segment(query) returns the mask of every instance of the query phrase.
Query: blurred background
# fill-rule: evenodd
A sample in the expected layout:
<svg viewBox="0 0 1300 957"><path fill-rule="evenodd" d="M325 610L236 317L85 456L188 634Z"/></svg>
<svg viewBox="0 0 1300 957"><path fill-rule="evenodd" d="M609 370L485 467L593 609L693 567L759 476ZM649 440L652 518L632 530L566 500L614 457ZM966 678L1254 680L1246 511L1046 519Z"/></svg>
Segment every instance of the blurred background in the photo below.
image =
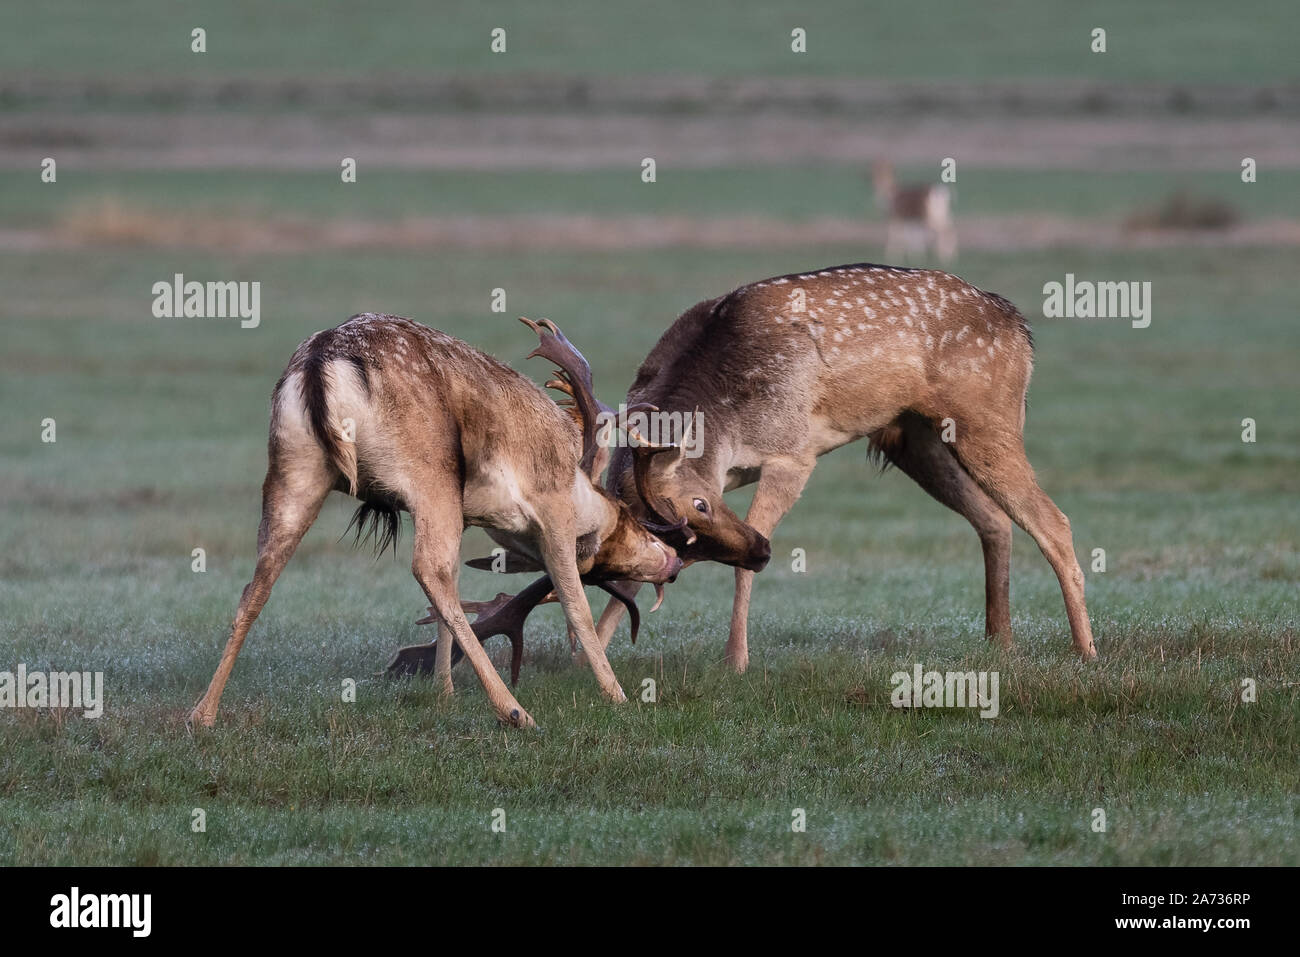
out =
<svg viewBox="0 0 1300 957"><path fill-rule="evenodd" d="M1080 556L1105 547L1110 570L1089 580L1100 638L1131 623L1258 615L1272 627L1293 620L1297 563L1296 270L1300 241L1300 106L1293 3L1130 2L688 3L102 3L56 1L0 9L0 461L3 634L34 664L69 647L94 656L135 642L146 656L175 637L185 667L144 668L140 680L198 685L253 562L270 388L299 340L360 310L403 314L461 337L542 379L516 315L550 316L589 354L603 399L616 404L656 337L690 304L768 275L884 257L892 205L872 187L872 168L889 162L899 184L937 184L944 159L956 161L949 199L960 250L951 270L1020 304L1039 341L1027 442L1042 483L1073 519ZM780 610L761 645L921 631L979 635L983 578L974 533L898 476L875 477L854 445L827 458L776 540L776 554L814 546L806 578L775 561L755 596L756 616ZM259 630L306 619L353 642L320 642L321 653L370 662L413 635L423 601L402 560L377 565L336 543L351 504L336 495L280 586ZM1152 326L1043 319L1042 285L1065 277L1153 283ZM151 285L173 277L261 282L261 321L153 319ZM1017 538L1014 609L1028 641L1064 641L1057 586L1028 539ZM673 635L691 621L720 644L730 573L707 568L686 576L658 621ZM497 583L465 575L468 595L492 594ZM935 248L908 249L910 264L936 264ZM192 548L206 549L208 574L191 573ZM1258 421L1258 442L1242 443L1242 418ZM57 443L39 441L44 418L57 420ZM1242 183L1243 158L1257 161L1257 183ZM343 158L356 159L356 183L341 181ZM489 310L495 288L506 290L507 312ZM57 181L41 181L44 158L57 161ZM192 29L204 29L206 52L192 52ZM807 52L792 51L793 30L805 30ZM491 51L493 29L505 30L505 52ZM642 181L643 159L655 159L655 182Z"/></svg>

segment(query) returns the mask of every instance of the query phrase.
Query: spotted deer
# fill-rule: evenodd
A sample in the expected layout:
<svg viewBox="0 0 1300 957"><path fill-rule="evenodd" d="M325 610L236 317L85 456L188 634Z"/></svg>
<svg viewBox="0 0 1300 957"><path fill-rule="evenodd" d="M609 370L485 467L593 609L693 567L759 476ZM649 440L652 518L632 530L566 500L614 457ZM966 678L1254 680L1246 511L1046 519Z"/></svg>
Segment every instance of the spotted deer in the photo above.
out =
<svg viewBox="0 0 1300 957"><path fill-rule="evenodd" d="M873 182L877 204L887 216L886 259L892 262L900 261L909 253L923 254L932 246L942 265L948 265L955 259L957 252L957 237L951 209L952 196L948 186L941 184L920 184L898 185L892 164L882 161L873 166Z"/></svg>
<svg viewBox="0 0 1300 957"><path fill-rule="evenodd" d="M725 658L736 671L748 665L747 623L753 576L767 556L767 538L799 497L820 455L865 437L875 455L901 469L937 500L965 517L980 535L986 574L986 633L1008 648L1012 642L1009 583L1012 520L1034 538L1060 581L1075 649L1087 659L1095 655L1080 566L1074 554L1069 521L1038 485L1022 444L1033 351L1028 323L1012 303L945 272L859 263L767 279L691 307L665 332L638 371L627 400L671 411L700 410L703 454L691 460L672 450L620 448L614 452L606 481L610 490L654 522L686 521L692 544L670 537L683 561L714 560L736 566L734 604ZM744 522L723 503L722 493L754 482L758 485ZM611 601L598 622L599 638L608 643L623 609Z"/></svg>
<svg viewBox="0 0 1300 957"><path fill-rule="evenodd" d="M191 722L210 727L240 648L278 577L333 489L362 500L350 527L374 533L378 548L396 544L401 510L411 513L414 529L412 569L440 623L438 670L449 691L452 637L473 665L500 720L516 726L533 726L533 719L516 701L476 639L458 599L457 569L463 529L473 524L544 570L607 698L621 702L625 696L603 653L582 588L582 576L659 583L671 580L682 565L675 553L594 480L600 454L585 424L547 397L530 379L459 340L404 318L364 313L309 338L299 346L273 391L268 456L255 573L243 592L222 658L210 685L191 713ZM552 323L525 321L540 335L535 353L555 361L571 394L590 392L590 369Z"/></svg>

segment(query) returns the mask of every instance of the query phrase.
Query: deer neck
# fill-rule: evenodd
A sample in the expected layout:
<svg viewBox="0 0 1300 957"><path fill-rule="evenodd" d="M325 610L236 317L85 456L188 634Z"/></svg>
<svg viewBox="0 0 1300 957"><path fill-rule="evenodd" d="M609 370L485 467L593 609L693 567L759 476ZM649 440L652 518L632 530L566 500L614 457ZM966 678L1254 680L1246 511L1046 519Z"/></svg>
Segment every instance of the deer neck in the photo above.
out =
<svg viewBox="0 0 1300 957"><path fill-rule="evenodd" d="M575 534L580 537L594 534L598 541L604 541L613 532L618 520L618 507L611 497L597 486L579 469L575 474L572 497L574 506L575 522Z"/></svg>

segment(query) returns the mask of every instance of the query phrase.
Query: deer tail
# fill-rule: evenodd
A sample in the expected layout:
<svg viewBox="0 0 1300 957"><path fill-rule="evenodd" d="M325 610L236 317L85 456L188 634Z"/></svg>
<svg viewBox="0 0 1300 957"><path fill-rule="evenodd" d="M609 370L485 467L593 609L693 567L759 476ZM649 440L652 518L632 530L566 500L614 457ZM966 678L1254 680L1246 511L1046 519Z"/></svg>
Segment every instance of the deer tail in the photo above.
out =
<svg viewBox="0 0 1300 957"><path fill-rule="evenodd" d="M877 465L882 473L894 462L895 457L900 453L906 440L904 431L897 421L868 434L868 462Z"/></svg>
<svg viewBox="0 0 1300 957"><path fill-rule="evenodd" d="M330 363L337 357L328 347L333 335L321 334L304 360L302 376L302 392L312 430L328 458L348 480L349 494L356 496L358 491L358 471L355 438L355 424L345 419L335 421L330 410L330 393L335 385ZM355 358L352 362L365 383L364 367Z"/></svg>

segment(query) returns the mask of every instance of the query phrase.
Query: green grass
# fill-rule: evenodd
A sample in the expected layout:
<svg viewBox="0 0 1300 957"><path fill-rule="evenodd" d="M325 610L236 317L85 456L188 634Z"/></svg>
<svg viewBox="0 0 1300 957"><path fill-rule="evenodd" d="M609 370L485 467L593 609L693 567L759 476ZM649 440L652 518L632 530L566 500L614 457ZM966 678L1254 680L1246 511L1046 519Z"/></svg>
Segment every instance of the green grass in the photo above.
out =
<svg viewBox="0 0 1300 957"><path fill-rule="evenodd" d="M1042 484L1071 517L1081 559L1104 547L1108 571L1087 576L1102 661L1086 668L1071 659L1059 589L1031 540L1017 532L1012 578L1017 650L1002 656L982 642L982 572L975 534L897 473L875 474L856 445L823 459L803 499L773 537L775 558L754 591L750 672L738 678L720 666L732 576L720 566L691 568L633 646L617 636L611 660L632 701L619 709L601 702L590 675L571 668L558 612L544 608L533 618L519 698L545 729L540 735L500 730L470 672L458 671L458 698L444 704L427 681L394 684L372 677L394 647L422 639L423 597L408 572L409 533L400 558L374 561L338 543L349 505L336 495L288 568L241 655L215 731L190 738L180 721L206 685L252 562L270 387L299 339L362 308L402 312L463 337L520 366L527 335L512 319L487 312L487 290L506 285L512 314L550 314L592 358L601 395L614 401L673 312L749 278L862 257L850 248L580 255L533 251L517 258L461 253L308 254L250 259L180 250L102 250L5 255L0 438L0 668L104 670L108 703L102 720L0 711L0 845L5 863L525 863L1300 863L1296 604L1300 425L1294 416L1296 331L1290 250L1163 250L1124 254L1074 250L963 258L960 273L1038 313L1042 283L1065 274L1152 280L1156 310L1149 330L1108 323L1033 321L1039 349L1026 438ZM175 272L263 281L263 325L147 319L150 283ZM891 709L889 675L920 660L926 668L1000 671L1002 716ZM466 596L490 596L502 582L465 571ZM1260 423L1256 445L1239 441L1242 416ZM45 416L59 422L54 446L37 441ZM807 834L789 832L792 809L808 811ZM1244 677L1258 681L1258 703L1239 702ZM355 705L339 700L344 678L360 682ZM207 573L190 572L193 547L207 549ZM792 549L808 550L808 573L791 571ZM207 810L207 833L190 832L192 809ZM1089 829L1094 807L1107 811L1106 834ZM489 830L493 808L506 810L506 834ZM644 679L657 680L658 702L639 700ZM473 532L465 553L481 554L486 540Z"/></svg>
<svg viewBox="0 0 1300 957"><path fill-rule="evenodd" d="M577 63L588 74L686 73L710 76L807 75L908 78L1077 77L1105 80L1246 81L1294 79L1294 6L1286 0L1262 0L1229 6L1207 0L1161 0L1139 4L1116 0L1080 4L1004 0L992 6L945 0L882 4L829 0L797 8L777 2L614 4L588 0L546 6L518 1L430 6L413 0L361 5L338 0L266 4L245 0L223 4L134 0L106 5L76 0L53 0L35 7L11 4L0 11L0 61L6 71L79 76L252 76L330 73L363 77L403 71L416 74L573 73ZM508 30L508 53L489 53L489 32L497 26ZM190 30L197 25L208 30L208 53L190 53ZM1099 26L1108 30L1108 53L1090 53L1090 30ZM807 29L808 53L790 52L792 28Z"/></svg>
<svg viewBox="0 0 1300 957"><path fill-rule="evenodd" d="M50 226L112 202L126 209L186 218L201 227L205 219L275 217L313 220L399 221L405 217L586 215L601 217L629 216L768 217L800 222L823 217L878 219L866 162L860 166L675 169L662 169L654 185L641 184L636 169L569 172L515 171L411 171L365 168L356 184L341 185L336 169L313 173L230 170L176 171L61 170L57 186L34 188L29 170L0 172L0 204L8 226ZM964 166L959 169L955 207L959 229L964 217L1025 214L1107 219L1116 223L1177 190L1229 203L1247 219L1300 217L1300 172L1270 169L1257 184L1242 184L1235 169L1213 172L991 170ZM938 170L916 167L899 170L904 179L937 181Z"/></svg>

